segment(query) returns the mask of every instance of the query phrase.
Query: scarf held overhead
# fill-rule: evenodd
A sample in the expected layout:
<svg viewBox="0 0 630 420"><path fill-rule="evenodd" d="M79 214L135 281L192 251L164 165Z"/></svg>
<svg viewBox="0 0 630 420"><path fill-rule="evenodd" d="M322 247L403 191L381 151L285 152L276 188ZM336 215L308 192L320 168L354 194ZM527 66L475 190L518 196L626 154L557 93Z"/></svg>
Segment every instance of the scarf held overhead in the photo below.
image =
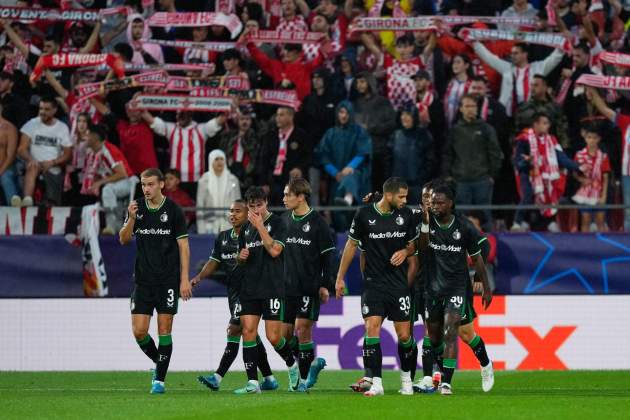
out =
<svg viewBox="0 0 630 420"><path fill-rule="evenodd" d="M577 79L576 84L589 86L597 88L617 90L630 90L630 77L614 76L609 76L590 74L583 74Z"/></svg>
<svg viewBox="0 0 630 420"><path fill-rule="evenodd" d="M148 20L149 26L166 27L188 27L211 26L222 26L228 29L233 40L242 31L242 23L238 17L233 14L227 15L222 13L202 12L177 12L173 13L163 12L155 12Z"/></svg>
<svg viewBox="0 0 630 420"><path fill-rule="evenodd" d="M120 90L139 86L148 87L162 87L166 86L167 76L165 72L161 71L154 71L130 76L120 79L116 79L100 82L83 84L76 86L76 89L80 100L85 100L98 95L104 95L107 91Z"/></svg>
<svg viewBox="0 0 630 420"><path fill-rule="evenodd" d="M130 102L130 109L138 110L163 111L172 111L215 112L231 112L233 105L233 99L229 97L192 97L180 95L154 95L142 94L137 96L134 100Z"/></svg>
<svg viewBox="0 0 630 420"><path fill-rule="evenodd" d="M562 35L553 33L508 31L484 29L476 29L464 28L459 31L458 36L466 42L481 41L508 41L523 42L532 44L543 45L559 49L567 52L571 50L572 46L570 41Z"/></svg>
<svg viewBox="0 0 630 420"><path fill-rule="evenodd" d="M124 78L124 65L120 56L116 54L89 54L67 53L58 53L49 55L41 56L37 62L30 77L30 81L37 81L45 69L50 68L92 67L95 66L106 65L113 70L118 78Z"/></svg>

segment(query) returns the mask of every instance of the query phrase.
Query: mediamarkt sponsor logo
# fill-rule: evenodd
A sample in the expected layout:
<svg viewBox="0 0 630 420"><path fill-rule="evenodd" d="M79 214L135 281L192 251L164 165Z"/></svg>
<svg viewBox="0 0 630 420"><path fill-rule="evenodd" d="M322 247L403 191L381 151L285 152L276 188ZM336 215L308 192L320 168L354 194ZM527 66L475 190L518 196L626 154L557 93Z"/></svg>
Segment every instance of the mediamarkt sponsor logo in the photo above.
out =
<svg viewBox="0 0 630 420"><path fill-rule="evenodd" d="M406 233L404 232L394 231L396 232L374 233L370 233L369 236L370 239L386 239L397 238L401 238L405 237Z"/></svg>
<svg viewBox="0 0 630 420"><path fill-rule="evenodd" d="M165 229L159 228L157 229L153 228L149 229L145 228L146 229L137 229L134 234L153 235L170 235L171 233L171 229Z"/></svg>
<svg viewBox="0 0 630 420"><path fill-rule="evenodd" d="M435 249L435 250L451 252L461 252L462 248L461 246L448 245L441 244L439 245L432 242L429 243L429 244L431 248Z"/></svg>
<svg viewBox="0 0 630 420"><path fill-rule="evenodd" d="M263 246L263 242L261 241L257 241L253 242L250 242L246 243L246 248L251 248Z"/></svg>
<svg viewBox="0 0 630 420"><path fill-rule="evenodd" d="M230 260L235 259L237 258L237 254L235 253L228 254L222 253L221 256L222 259L225 260Z"/></svg>
<svg viewBox="0 0 630 420"><path fill-rule="evenodd" d="M296 244L303 245L307 246L311 244L311 240L306 240L302 238L290 237L292 238L287 238L286 243L289 244Z"/></svg>

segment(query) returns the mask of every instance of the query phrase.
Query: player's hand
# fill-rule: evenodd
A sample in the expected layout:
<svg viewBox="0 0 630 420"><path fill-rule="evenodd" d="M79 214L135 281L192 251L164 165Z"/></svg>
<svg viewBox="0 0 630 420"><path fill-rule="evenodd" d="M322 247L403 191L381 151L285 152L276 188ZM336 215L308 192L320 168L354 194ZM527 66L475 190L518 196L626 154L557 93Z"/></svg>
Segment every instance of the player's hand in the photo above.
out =
<svg viewBox="0 0 630 420"><path fill-rule="evenodd" d="M483 289L483 284L480 282L473 282L473 293L476 294L483 294L484 288Z"/></svg>
<svg viewBox="0 0 630 420"><path fill-rule="evenodd" d="M354 169L350 167L344 167L341 172L344 177L352 174L353 172L354 174Z"/></svg>
<svg viewBox="0 0 630 420"><path fill-rule="evenodd" d="M238 257L241 261L245 261L248 259L249 255L249 251L247 248L243 248L239 253L239 257Z"/></svg>
<svg viewBox="0 0 630 420"><path fill-rule="evenodd" d="M138 206L137 201L134 200L130 202L130 203L127 210L128 210L128 214L130 219L136 219L137 212L138 210Z"/></svg>
<svg viewBox="0 0 630 420"><path fill-rule="evenodd" d="M335 286L336 298L339 299L344 296L345 288L345 281L342 279L338 278L335 283Z"/></svg>
<svg viewBox="0 0 630 420"><path fill-rule="evenodd" d="M42 161L40 164L40 166L42 173L45 173L54 166L54 164L52 160L48 160L46 161Z"/></svg>
<svg viewBox="0 0 630 420"><path fill-rule="evenodd" d="M391 258L390 263L395 266L399 266L405 261L408 256L407 251L405 250L400 250L396 252L395 252Z"/></svg>
<svg viewBox="0 0 630 420"><path fill-rule="evenodd" d="M180 297L185 301L186 301L192 298L192 290L191 283L187 280L182 280L180 283Z"/></svg>
<svg viewBox="0 0 630 420"><path fill-rule="evenodd" d="M198 274L191 279L190 283L193 288L197 286L201 281L202 280L200 276Z"/></svg>
<svg viewBox="0 0 630 420"><path fill-rule="evenodd" d="M258 230L263 227L263 221L261 216L255 212L249 211L248 214L248 221Z"/></svg>
<svg viewBox="0 0 630 420"><path fill-rule="evenodd" d="M484 290L486 289L484 288L482 295L483 308L486 309L489 307L492 301L493 297L492 291L488 288L488 290Z"/></svg>
<svg viewBox="0 0 630 420"><path fill-rule="evenodd" d="M319 290L319 295L321 303L327 303L329 299L329 293L328 289L324 287L320 287Z"/></svg>

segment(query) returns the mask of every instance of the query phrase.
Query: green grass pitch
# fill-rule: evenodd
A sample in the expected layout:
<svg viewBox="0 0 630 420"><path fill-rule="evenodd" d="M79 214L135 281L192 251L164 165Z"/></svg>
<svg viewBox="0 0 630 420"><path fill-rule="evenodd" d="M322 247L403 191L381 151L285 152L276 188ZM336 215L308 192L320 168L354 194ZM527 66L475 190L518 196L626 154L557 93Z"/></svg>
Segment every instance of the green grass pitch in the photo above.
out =
<svg viewBox="0 0 630 420"><path fill-rule="evenodd" d="M281 385L279 390L258 395L233 396L232 390L245 383L244 372L230 372L224 380L220 392L212 392L197 383L196 373L172 372L167 377L167 394L150 396L150 372L38 372L32 373L0 372L0 419L17 419L253 419L264 420L287 419L435 419L596 419L600 418L617 420L630 418L630 371L512 372L497 372L494 390L487 394L481 392L479 372L457 372L453 382L454 395L449 397L434 394L398 395L399 378L397 372L386 372L384 377L385 397L367 398L349 390L348 385L361 375L359 371L323 371L315 388L308 394L288 393L285 389L287 381L286 372L275 373Z"/></svg>

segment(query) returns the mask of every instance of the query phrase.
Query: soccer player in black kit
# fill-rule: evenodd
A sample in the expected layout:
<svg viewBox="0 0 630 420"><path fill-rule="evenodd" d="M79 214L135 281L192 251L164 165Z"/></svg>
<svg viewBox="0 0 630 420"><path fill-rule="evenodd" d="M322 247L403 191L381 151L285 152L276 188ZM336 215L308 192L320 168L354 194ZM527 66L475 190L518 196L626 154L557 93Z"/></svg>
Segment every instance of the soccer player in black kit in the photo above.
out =
<svg viewBox="0 0 630 420"><path fill-rule="evenodd" d="M405 206L408 192L408 185L401 178L390 178L383 184L383 196L380 201L359 209L354 217L343 253L335 285L337 298L342 298L345 287L344 278L359 245L365 253L365 263L364 290L362 295L361 304L366 331L363 349L363 358L365 367L370 369L373 377L370 389L363 394L367 396L384 395L382 380L382 353L380 345L380 329L385 316L393 321L398 338L398 349L401 367L401 395L413 395L411 370L417 361L413 359L414 351L414 341L411 333L410 322L412 308L409 287L407 258L415 254L416 227L413 222L412 211Z"/></svg>
<svg viewBox="0 0 630 420"><path fill-rule="evenodd" d="M241 320L243 339L243 358L249 383L233 392L237 394L261 393L257 375L258 347L256 340L258 327L261 317L265 320L265 330L267 338L285 362L289 370L289 387L296 388L299 376L298 367L289 344L281 333L285 310L284 257L283 253L285 245L286 224L282 216L270 213L267 208L267 194L262 187L250 187L245 194L248 207L248 223L242 227L239 236L239 248L238 263L243 266L243 273L240 298L241 308Z"/></svg>
<svg viewBox="0 0 630 420"><path fill-rule="evenodd" d="M179 296L185 301L191 298L191 286L189 282L189 262L190 254L186 222L181 208L171 200L162 195L161 191L164 186L164 176L160 170L151 168L141 173L142 190L145 198L139 205L137 201L132 201L128 207L128 214L123 227L119 234L121 244L125 245L131 242L133 236L136 237L137 253L135 261L134 276L135 287L131 297L132 331L142 351L156 364L151 390L152 395L165 393L164 383L172 353L172 340L171 335L173 319L177 312ZM158 314L159 347L156 348L154 341L148 333L150 321L154 309Z"/></svg>
<svg viewBox="0 0 630 420"><path fill-rule="evenodd" d="M314 323L318 320L320 303L327 303L329 296L329 290L334 284L336 250L332 235L327 224L319 214L311 209L308 203L311 193L310 183L303 178L292 178L285 187L283 201L285 206L289 211L285 214L287 227L284 255L285 260L286 310L283 325L283 334L286 340L295 340L294 331L297 333L298 349L297 353L300 376L297 392L305 392L316 383L318 374L325 367L325 361L322 357L315 360L312 333Z"/></svg>
<svg viewBox="0 0 630 420"><path fill-rule="evenodd" d="M246 201L239 199L234 201L230 207L228 219L233 228L220 232L216 238L211 256L198 275L191 279L191 284L194 288L203 279L209 277L220 268L225 272L225 282L228 292L228 303L231 316L227 328L227 344L217 370L211 375L198 377L199 382L214 391L219 390L221 382L237 356L242 332L240 319L241 305L239 296L241 287L242 267L237 264L238 246L238 236L242 227L247 221L248 210ZM266 349L257 335L258 353L258 367L264 378L260 386L261 390L274 390L278 388L278 384L271 371L267 357Z"/></svg>
<svg viewBox="0 0 630 420"><path fill-rule="evenodd" d="M479 244L480 234L464 216L453 213L454 191L447 183L434 183L430 206L431 211L424 213L418 243L423 268L426 272L425 297L425 319L430 341L437 344L444 340L445 346L443 354L443 377L439 390L442 395L452 395L451 383L456 363L458 330L464 316L470 317L473 313L472 306L471 282L468 271L467 254L472 258L476 272L483 286L482 300L486 309L492 301L492 293L489 286ZM483 347L484 354L485 347L482 342L477 344Z"/></svg>

